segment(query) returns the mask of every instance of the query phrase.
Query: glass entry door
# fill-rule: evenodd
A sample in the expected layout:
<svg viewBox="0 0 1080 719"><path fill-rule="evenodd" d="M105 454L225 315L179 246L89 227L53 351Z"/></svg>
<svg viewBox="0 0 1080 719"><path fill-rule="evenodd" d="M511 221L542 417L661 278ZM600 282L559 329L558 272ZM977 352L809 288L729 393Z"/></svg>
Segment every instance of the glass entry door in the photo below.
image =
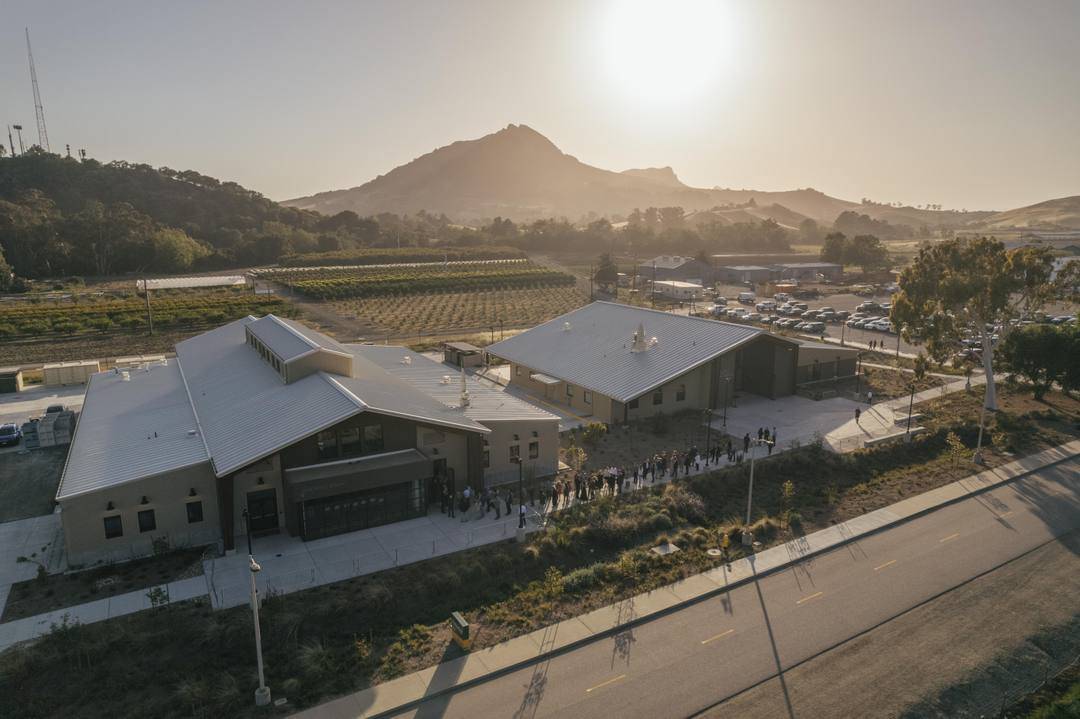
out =
<svg viewBox="0 0 1080 719"><path fill-rule="evenodd" d="M247 498L251 532L257 532L278 528L278 514L276 496L276 489L262 490L248 493Z"/></svg>

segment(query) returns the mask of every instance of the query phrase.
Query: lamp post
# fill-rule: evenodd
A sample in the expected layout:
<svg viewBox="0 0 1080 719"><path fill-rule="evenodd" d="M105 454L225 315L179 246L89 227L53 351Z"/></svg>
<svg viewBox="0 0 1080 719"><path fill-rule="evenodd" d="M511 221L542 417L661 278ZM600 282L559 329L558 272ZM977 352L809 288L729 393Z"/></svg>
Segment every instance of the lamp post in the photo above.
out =
<svg viewBox="0 0 1080 719"><path fill-rule="evenodd" d="M271 700L271 693L265 683L261 647L261 634L259 621L257 589L255 575L262 568L253 560L249 512L246 508L243 512L245 523L249 553L249 566L251 574L252 590L252 605L254 620L259 682L259 687L255 693L256 706L267 706Z"/></svg>
<svg viewBox="0 0 1080 719"><path fill-rule="evenodd" d="M519 523L517 533L517 541L522 544L525 540L524 516L521 512L520 506L523 499L523 458L519 455L514 461L519 465L519 492L518 496L519 506Z"/></svg>
<svg viewBox="0 0 1080 719"><path fill-rule="evenodd" d="M713 410L709 407L705 412L707 419L707 438L706 457L705 466L708 467L711 454L710 450L711 448L711 425Z"/></svg>
<svg viewBox="0 0 1080 719"><path fill-rule="evenodd" d="M907 422L906 431L904 437L904 443L911 443L911 436L910 427L913 404L913 398L915 391L915 385L913 381L910 386L910 391L911 393L909 403L909 412Z"/></svg>
<svg viewBox="0 0 1080 719"><path fill-rule="evenodd" d="M753 545L753 536L750 530L751 522L751 508L753 484L754 464L755 453L756 447L763 443L765 440L750 439L751 455L751 464L749 484L747 513L746 526L743 535L742 544L748 547Z"/></svg>
<svg viewBox="0 0 1080 719"><path fill-rule="evenodd" d="M727 409L729 396L729 379L725 374L724 378L725 384L724 413L723 422L723 427L726 428Z"/></svg>
<svg viewBox="0 0 1080 719"><path fill-rule="evenodd" d="M861 377L861 362L862 358L861 351L857 351L857 357L856 380L856 388L855 393L856 397L856 401L858 401L859 389L859 384Z"/></svg>

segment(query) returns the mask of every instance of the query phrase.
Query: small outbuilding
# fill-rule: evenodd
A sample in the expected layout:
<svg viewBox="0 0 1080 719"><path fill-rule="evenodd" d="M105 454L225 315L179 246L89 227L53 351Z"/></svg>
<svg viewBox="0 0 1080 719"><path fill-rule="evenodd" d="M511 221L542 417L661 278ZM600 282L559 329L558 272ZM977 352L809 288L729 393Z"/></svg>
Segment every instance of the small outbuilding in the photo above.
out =
<svg viewBox="0 0 1080 719"><path fill-rule="evenodd" d="M16 366L0 368L0 393L14 393L21 392L23 388L23 380L21 367Z"/></svg>
<svg viewBox="0 0 1080 719"><path fill-rule="evenodd" d="M483 349L464 342L448 342L443 344L444 361L459 367L474 367L483 365Z"/></svg>

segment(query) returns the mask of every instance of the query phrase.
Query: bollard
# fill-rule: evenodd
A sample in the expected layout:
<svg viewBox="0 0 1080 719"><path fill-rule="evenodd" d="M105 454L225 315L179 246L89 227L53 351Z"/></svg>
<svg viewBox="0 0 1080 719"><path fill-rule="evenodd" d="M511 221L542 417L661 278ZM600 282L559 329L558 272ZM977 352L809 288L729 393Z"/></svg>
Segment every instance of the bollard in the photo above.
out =
<svg viewBox="0 0 1080 719"><path fill-rule="evenodd" d="M398 549L395 548L395 566L398 562Z"/></svg>
<svg viewBox="0 0 1080 719"><path fill-rule="evenodd" d="M436 548L436 543L434 539L432 542L432 554L435 554Z"/></svg>
<svg viewBox="0 0 1080 719"><path fill-rule="evenodd" d="M503 534L505 537L506 533L506 523L503 523Z"/></svg>

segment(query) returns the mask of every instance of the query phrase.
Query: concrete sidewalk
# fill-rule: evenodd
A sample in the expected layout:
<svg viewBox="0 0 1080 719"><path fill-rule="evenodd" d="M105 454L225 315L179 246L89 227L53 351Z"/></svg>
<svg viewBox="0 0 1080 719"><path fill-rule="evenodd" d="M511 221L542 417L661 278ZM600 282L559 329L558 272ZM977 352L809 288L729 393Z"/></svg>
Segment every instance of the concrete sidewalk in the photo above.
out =
<svg viewBox="0 0 1080 719"><path fill-rule="evenodd" d="M1080 455L1080 441L1075 441L965 479L862 516L673 584L473 653L338 699L294 715L306 719L367 719L410 708L431 697L450 693L541 661L553 653L574 648L603 637L610 636L694 602L726 592L732 588L856 540L864 536L972 496L1049 466Z"/></svg>

